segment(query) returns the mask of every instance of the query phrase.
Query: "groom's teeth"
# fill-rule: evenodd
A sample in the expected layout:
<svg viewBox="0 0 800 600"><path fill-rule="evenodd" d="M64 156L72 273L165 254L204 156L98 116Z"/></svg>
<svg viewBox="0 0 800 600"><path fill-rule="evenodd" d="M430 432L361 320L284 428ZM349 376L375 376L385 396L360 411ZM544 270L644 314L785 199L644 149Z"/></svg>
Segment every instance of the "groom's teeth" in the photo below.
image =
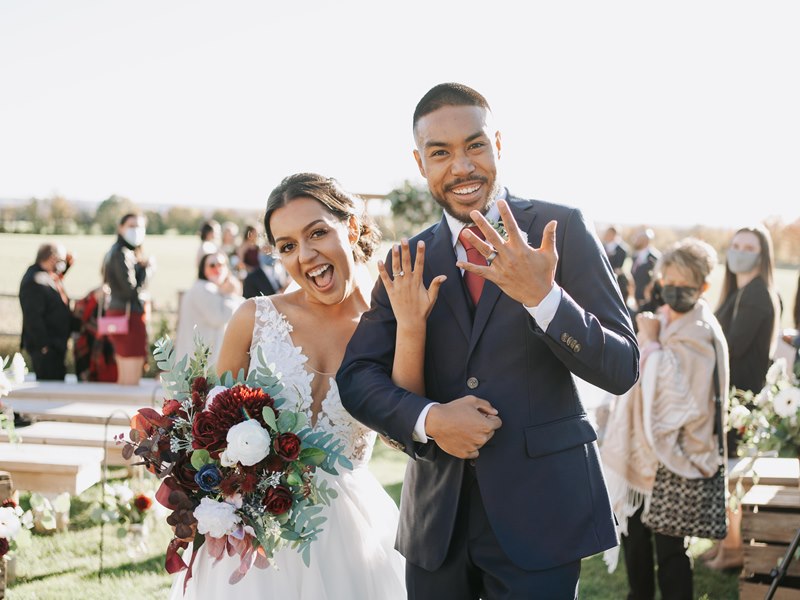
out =
<svg viewBox="0 0 800 600"><path fill-rule="evenodd" d="M316 277L320 275L326 271L329 267L329 265L322 265L316 269L307 273L308 277Z"/></svg>
<svg viewBox="0 0 800 600"><path fill-rule="evenodd" d="M480 184L479 184L465 188L453 189L452 191L457 194L462 195L470 194L478 190L480 186Z"/></svg>

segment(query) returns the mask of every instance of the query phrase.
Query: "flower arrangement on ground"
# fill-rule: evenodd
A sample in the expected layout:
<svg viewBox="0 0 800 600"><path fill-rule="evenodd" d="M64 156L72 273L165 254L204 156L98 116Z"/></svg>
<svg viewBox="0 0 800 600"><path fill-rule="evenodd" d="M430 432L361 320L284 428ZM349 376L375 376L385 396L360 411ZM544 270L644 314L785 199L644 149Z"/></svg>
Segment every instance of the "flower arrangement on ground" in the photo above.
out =
<svg viewBox="0 0 800 600"><path fill-rule="evenodd" d="M155 498L172 512L166 520L176 531L167 551L166 568L171 574L189 568L185 581L190 578L194 557L204 543L211 557L220 558L225 554L240 556L240 566L230 577L231 584L240 580L252 566L266 568L275 551L287 545L294 547L309 564L311 547L325 520L322 510L338 494L314 476L318 468L335 475L338 467L353 468L341 451L345 444L328 433L316 432L310 427L305 413L281 409L283 398L294 390L284 390L279 377L272 373L259 350L259 366L246 375L242 370L236 377L228 371L219 378L208 367L209 348L196 340L194 355L176 361L171 340L158 340L154 354L162 375L162 384L168 396L160 412L151 408L141 408L131 421L130 440L124 441L123 456L137 455L162 481ZM187 564L178 553L192 541L192 556Z"/></svg>
<svg viewBox="0 0 800 600"><path fill-rule="evenodd" d="M94 505L91 515L92 520L98 523L113 523L119 525L117 532L118 537L123 538L129 533L132 525L144 525L147 518L152 512L154 497L152 493L143 491L135 491L126 483L111 484L105 484L103 499Z"/></svg>
<svg viewBox="0 0 800 600"><path fill-rule="evenodd" d="M32 516L30 511L23 511L12 499L6 499L0 505L0 559L16 549L21 534L27 534L27 532L33 525Z"/></svg>
<svg viewBox="0 0 800 600"><path fill-rule="evenodd" d="M778 359L770 368L767 374L765 387L757 394L735 390L731 395L730 426L742 435L740 454L753 455L769 453L782 457L800 458L800 385L794 375L789 373L784 359Z"/></svg>

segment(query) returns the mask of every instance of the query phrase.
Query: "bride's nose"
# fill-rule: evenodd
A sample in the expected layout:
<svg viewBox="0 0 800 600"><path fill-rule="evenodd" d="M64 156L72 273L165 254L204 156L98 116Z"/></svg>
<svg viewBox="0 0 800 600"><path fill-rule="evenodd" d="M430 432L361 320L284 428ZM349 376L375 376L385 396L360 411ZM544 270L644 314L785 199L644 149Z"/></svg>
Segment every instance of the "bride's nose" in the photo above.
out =
<svg viewBox="0 0 800 600"><path fill-rule="evenodd" d="M299 245L299 259L301 263L307 262L314 259L318 255L318 251L314 248L313 244L301 242Z"/></svg>

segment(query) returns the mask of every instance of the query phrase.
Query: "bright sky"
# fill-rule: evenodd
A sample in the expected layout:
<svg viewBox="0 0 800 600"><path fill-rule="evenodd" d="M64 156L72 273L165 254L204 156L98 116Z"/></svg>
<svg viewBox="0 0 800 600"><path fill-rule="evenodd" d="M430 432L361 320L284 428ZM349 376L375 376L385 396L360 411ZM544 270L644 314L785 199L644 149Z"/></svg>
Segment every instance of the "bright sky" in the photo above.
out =
<svg viewBox="0 0 800 600"><path fill-rule="evenodd" d="M337 177L351 192L386 193L407 178L422 182L412 157L411 115L418 99L435 83L454 80L473 86L488 98L503 134L502 179L515 194L576 205L601 222L738 226L777 214L788 220L800 217L800 4L794 0L759 2L676 0L671 2L499 2L452 0L252 2L71 0L6 0L0 4L0 198L45 197L57 192L71 199L102 200L114 192L142 203L261 208L273 185L290 172L312 170Z"/></svg>

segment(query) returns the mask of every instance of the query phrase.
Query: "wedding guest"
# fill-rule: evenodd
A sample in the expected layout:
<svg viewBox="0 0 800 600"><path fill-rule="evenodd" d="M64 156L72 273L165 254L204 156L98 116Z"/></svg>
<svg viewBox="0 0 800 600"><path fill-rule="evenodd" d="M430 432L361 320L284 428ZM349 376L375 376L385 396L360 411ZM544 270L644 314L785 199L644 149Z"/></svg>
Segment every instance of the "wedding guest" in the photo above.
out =
<svg viewBox="0 0 800 600"><path fill-rule="evenodd" d="M634 285L634 300L636 310L644 310L643 306L648 302L647 294L648 288L652 287L654 276L654 269L660 254L652 245L654 234L651 228L643 228L636 232L633 238L633 260L631 268L631 275Z"/></svg>
<svg viewBox="0 0 800 600"><path fill-rule="evenodd" d="M722 292L716 314L726 336L729 350L731 387L758 393L765 385L767 372L776 347L780 315L779 299L775 290L773 268L774 262L771 236L765 227L758 225L739 229L734 235L728 249ZM703 556L711 568L720 569L739 568L743 563L743 549L741 535L741 511L729 511L730 524L728 537ZM739 438L735 430L728 431L728 455L736 458Z"/></svg>
<svg viewBox="0 0 800 600"><path fill-rule="evenodd" d="M266 244L263 247L259 255L259 268L254 270L248 274L243 283L243 293L245 298L250 298L263 295L267 296L284 291L287 283L287 277L281 261L274 256L272 245Z"/></svg>
<svg viewBox="0 0 800 600"><path fill-rule="evenodd" d="M719 442L715 433L715 389L713 378L716 365L723 410L727 407L728 373L727 350L722 329L703 295L709 287L709 277L716 262L716 253L709 245L696 239L688 238L677 243L660 258L656 270L662 282L665 305L657 314L641 313L637 316L639 345L642 350L640 378L628 394L618 398L608 422L601 453L613 508L619 522L629 585L629 600L654 599L656 575L662 598L691 600L692 596L692 569L684 539L655 532L643 524L659 465L684 478L707 478L716 473L725 459L719 455ZM616 555L610 551L606 556L612 567L616 566Z"/></svg>
<svg viewBox="0 0 800 600"><path fill-rule="evenodd" d="M83 298L76 301L73 310L73 315L79 322L78 334L73 343L73 349L76 375L79 381L106 382L116 382L118 378L116 359L112 342L108 336L100 334L97 328L97 319L100 305L105 299L105 294L102 286L92 290Z"/></svg>
<svg viewBox="0 0 800 600"><path fill-rule="evenodd" d="M235 269L236 265L234 261L235 256L237 261L236 253L238 246L238 242L239 226L235 223L231 221L227 221L222 224L222 236L220 249L227 257L229 265L232 270Z"/></svg>
<svg viewBox="0 0 800 600"><path fill-rule="evenodd" d="M115 350L119 377L117 383L125 385L138 385L149 352L146 327L146 296L144 288L153 271L152 261L143 256L142 247L146 233L146 219L142 214L130 213L123 216L119 223L117 239L105 257L103 271L105 283L109 290L109 299L106 314L110 316L128 315L128 333L110 335Z"/></svg>
<svg viewBox="0 0 800 600"><path fill-rule="evenodd" d="M203 223L199 232L201 243L198 249L196 257L196 264L199 265L201 259L206 255L216 253L219 247L221 236L221 229L219 223L214 220L208 220Z"/></svg>
<svg viewBox="0 0 800 600"><path fill-rule="evenodd" d="M45 243L40 246L36 255L35 263L28 268L21 281L19 292L19 299L22 312L22 325L21 348L29 353L34 371L38 380L63 380L66 373L65 361L68 341L71 332L75 327L70 308L70 302L62 282L62 276L68 268L66 249L61 244Z"/></svg>
<svg viewBox="0 0 800 600"><path fill-rule="evenodd" d="M245 274L251 272L259 267L259 242L260 232L257 226L251 224L246 226L244 231L242 243L237 251L237 255L239 259L240 272L244 273L243 278Z"/></svg>
<svg viewBox="0 0 800 600"><path fill-rule="evenodd" d="M627 303L630 291L630 286L629 279L623 268L629 253L629 249L621 237L616 226L609 226L606 230L603 236L603 245L612 268L616 276L618 285L624 301Z"/></svg>
<svg viewBox="0 0 800 600"><path fill-rule="evenodd" d="M198 278L191 288L183 294L181 299L175 349L178 358L193 352L195 336L199 336L211 349L212 353L208 364L216 363L227 323L243 300L241 293L242 289L239 280L230 274L227 265L227 259L223 253L217 252L202 257L198 270Z"/></svg>

